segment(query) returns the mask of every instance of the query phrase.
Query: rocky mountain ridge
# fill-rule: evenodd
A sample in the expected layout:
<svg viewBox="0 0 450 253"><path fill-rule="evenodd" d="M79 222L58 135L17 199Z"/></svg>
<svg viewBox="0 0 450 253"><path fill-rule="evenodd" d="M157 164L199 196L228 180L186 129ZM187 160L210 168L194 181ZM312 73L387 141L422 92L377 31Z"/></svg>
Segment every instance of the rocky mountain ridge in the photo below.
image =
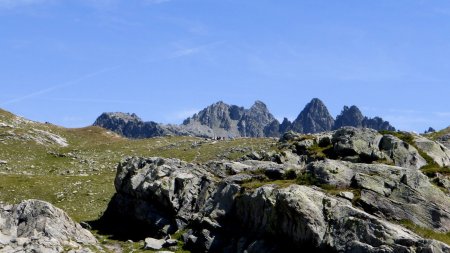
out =
<svg viewBox="0 0 450 253"><path fill-rule="evenodd" d="M315 97L303 110L296 119L292 122L285 118L281 124L269 111L266 105L262 101L257 101L248 109L234 105L229 105L221 101L211 105L183 121L182 125L166 125L153 122L144 122L136 114L116 113L104 113L95 121L94 125L106 128L129 138L145 138L169 135L186 135L211 138L220 137L230 138L241 137L278 137L290 130L301 133L315 133L333 130L345 126L364 127L379 130L396 130L387 121L383 121L380 117L370 118L364 117L359 109L355 106L350 107L345 106L341 114L337 116L336 120L331 116L323 102Z"/></svg>

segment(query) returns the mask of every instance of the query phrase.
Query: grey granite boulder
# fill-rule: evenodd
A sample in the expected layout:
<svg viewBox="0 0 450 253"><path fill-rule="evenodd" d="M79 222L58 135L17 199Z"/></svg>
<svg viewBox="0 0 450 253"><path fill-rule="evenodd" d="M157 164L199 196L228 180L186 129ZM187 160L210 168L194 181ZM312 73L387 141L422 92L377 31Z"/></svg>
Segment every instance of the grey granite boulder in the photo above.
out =
<svg viewBox="0 0 450 253"><path fill-rule="evenodd" d="M382 162L391 163L397 166L414 169L418 169L427 164L426 160L422 157L417 149L411 144L401 140L398 138L390 134L383 135L373 129L365 128L344 127L335 131L332 138L333 145L335 154L345 160L353 162L361 163Z"/></svg>
<svg viewBox="0 0 450 253"><path fill-rule="evenodd" d="M69 250L73 252L91 252L90 248L96 248L99 244L93 235L87 230L83 229L80 225L69 218L66 213L46 202L35 200L26 200L17 205L0 205L0 252L4 253L9 252L61 252Z"/></svg>
<svg viewBox="0 0 450 253"><path fill-rule="evenodd" d="M380 142L379 147L382 151L382 152L386 154L386 159L391 162L397 166L414 169L419 169L423 166L427 164L426 160L421 156L416 148L410 144L403 141L392 135L388 134L384 135Z"/></svg>
<svg viewBox="0 0 450 253"><path fill-rule="evenodd" d="M436 163L440 166L450 166L450 150L439 142L436 142L422 136L418 135L414 135L414 141L418 148L420 149L433 159L435 163Z"/></svg>

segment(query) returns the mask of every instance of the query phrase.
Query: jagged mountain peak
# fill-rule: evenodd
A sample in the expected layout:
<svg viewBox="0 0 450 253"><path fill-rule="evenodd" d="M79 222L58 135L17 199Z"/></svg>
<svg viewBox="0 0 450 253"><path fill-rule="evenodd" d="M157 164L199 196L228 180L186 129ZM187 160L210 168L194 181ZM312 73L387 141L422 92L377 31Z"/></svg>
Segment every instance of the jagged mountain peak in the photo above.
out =
<svg viewBox="0 0 450 253"><path fill-rule="evenodd" d="M324 102L320 99L318 98L313 98L309 103L309 104L314 105L325 106Z"/></svg>
<svg viewBox="0 0 450 253"><path fill-rule="evenodd" d="M315 133L319 132L328 131L332 129L334 124L334 118L332 117L324 103L318 98L313 98L305 107L294 122L292 124L292 130L297 132L304 133Z"/></svg>
<svg viewBox="0 0 450 253"><path fill-rule="evenodd" d="M313 98L305 107L302 113L310 115L315 115L328 116L332 117L328 110L328 109L322 100L321 100L317 98Z"/></svg>

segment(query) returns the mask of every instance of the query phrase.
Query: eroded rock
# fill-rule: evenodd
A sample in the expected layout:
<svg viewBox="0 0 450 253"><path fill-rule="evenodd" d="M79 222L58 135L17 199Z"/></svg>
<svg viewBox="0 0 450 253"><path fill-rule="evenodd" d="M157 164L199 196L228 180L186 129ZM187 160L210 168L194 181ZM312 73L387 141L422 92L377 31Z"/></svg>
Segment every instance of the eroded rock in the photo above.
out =
<svg viewBox="0 0 450 253"><path fill-rule="evenodd" d="M450 197L443 192L431 183L428 178L419 171L393 166L378 164L358 164L342 161L326 160L312 163L307 167L307 171L316 179L319 184L331 185L344 190L352 188L361 190L361 195L360 202L365 209L384 218L395 220L410 220L418 225L445 232L450 231Z"/></svg>
<svg viewBox="0 0 450 253"><path fill-rule="evenodd" d="M92 234L70 219L66 213L46 202L35 200L26 200L17 205L0 205L0 252L62 252L69 249L73 252L91 252L90 247L98 247L98 242Z"/></svg>

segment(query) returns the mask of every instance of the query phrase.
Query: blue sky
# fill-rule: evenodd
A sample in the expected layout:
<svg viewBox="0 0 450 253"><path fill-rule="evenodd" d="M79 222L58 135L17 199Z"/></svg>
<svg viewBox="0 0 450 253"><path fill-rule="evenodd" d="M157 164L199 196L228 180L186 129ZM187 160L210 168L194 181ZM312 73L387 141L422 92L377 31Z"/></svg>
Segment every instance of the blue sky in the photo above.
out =
<svg viewBox="0 0 450 253"><path fill-rule="evenodd" d="M438 129L450 126L450 2L446 0L374 0L287 0L283 1L251 0L0 0L0 107L33 120L46 121L69 127L89 126L103 111L135 112L145 120L167 123L180 123L183 118L219 100L229 103L249 107L256 100L263 100L276 117L294 119L308 102L315 97L322 99L335 117L345 105L358 105L367 116L379 115L401 129L421 132L430 126Z"/></svg>

